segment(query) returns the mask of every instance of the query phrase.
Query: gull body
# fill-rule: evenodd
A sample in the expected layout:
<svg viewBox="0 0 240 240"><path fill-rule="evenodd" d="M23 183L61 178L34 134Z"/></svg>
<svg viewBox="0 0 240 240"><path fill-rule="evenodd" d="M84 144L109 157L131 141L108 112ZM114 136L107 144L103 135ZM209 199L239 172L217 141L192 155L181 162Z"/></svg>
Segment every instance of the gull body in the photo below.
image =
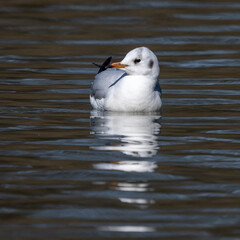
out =
<svg viewBox="0 0 240 240"><path fill-rule="evenodd" d="M160 70L157 58L152 51L145 47L141 47L132 50L127 54L121 62L111 64L108 69L97 74L93 83L92 84L92 91L90 97L90 101L93 108L97 110L119 111L128 112L144 112L159 111L162 105L161 96L161 91L158 78Z"/></svg>

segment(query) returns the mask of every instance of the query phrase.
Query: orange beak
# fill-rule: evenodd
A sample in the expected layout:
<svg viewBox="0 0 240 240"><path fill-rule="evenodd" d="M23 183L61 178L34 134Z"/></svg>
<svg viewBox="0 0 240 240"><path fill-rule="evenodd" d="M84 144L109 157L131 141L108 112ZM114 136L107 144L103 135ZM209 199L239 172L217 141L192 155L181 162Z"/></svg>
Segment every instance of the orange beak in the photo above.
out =
<svg viewBox="0 0 240 240"><path fill-rule="evenodd" d="M123 68L129 66L127 65L121 64L120 62L116 62L114 63L113 63L108 67L113 68Z"/></svg>

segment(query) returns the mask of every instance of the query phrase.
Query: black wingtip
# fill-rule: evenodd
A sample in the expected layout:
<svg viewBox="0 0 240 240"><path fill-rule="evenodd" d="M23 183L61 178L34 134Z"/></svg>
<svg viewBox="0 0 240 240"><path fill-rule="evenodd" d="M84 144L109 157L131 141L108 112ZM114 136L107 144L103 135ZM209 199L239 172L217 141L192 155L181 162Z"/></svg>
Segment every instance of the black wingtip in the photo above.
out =
<svg viewBox="0 0 240 240"><path fill-rule="evenodd" d="M98 67L100 68L98 72L99 73L106 70L110 64L110 63L112 59L112 57L108 57L104 62L102 65L101 65L94 63L93 64Z"/></svg>
<svg viewBox="0 0 240 240"><path fill-rule="evenodd" d="M92 62L92 64L100 68L102 66L96 63Z"/></svg>

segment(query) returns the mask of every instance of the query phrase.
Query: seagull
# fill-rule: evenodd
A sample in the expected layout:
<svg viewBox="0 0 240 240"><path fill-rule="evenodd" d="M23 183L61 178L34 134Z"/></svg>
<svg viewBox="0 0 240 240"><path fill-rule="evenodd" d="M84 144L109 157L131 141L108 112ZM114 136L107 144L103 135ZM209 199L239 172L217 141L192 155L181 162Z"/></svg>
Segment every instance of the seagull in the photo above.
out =
<svg viewBox="0 0 240 240"><path fill-rule="evenodd" d="M162 105L161 96L161 90L158 77L160 73L160 69L157 57L151 50L146 47L140 47L134 49L127 53L127 54L121 62L117 62L110 64L111 60L111 56L104 62L96 76L92 84L90 99L90 102L94 110L106 111L131 112L148 112L159 111Z"/></svg>

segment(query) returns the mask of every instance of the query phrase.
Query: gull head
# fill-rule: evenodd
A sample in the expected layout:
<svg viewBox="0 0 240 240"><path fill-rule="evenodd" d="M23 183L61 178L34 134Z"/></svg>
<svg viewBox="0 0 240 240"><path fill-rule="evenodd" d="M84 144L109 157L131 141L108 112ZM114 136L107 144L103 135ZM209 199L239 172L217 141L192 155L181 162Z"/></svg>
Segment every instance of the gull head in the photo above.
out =
<svg viewBox="0 0 240 240"><path fill-rule="evenodd" d="M158 60L156 56L151 50L146 47L140 47L134 49L127 53L127 54L121 62L113 63L109 66L112 68L120 68L130 75L143 75L148 76L152 78L157 78L160 72L160 70Z"/></svg>

